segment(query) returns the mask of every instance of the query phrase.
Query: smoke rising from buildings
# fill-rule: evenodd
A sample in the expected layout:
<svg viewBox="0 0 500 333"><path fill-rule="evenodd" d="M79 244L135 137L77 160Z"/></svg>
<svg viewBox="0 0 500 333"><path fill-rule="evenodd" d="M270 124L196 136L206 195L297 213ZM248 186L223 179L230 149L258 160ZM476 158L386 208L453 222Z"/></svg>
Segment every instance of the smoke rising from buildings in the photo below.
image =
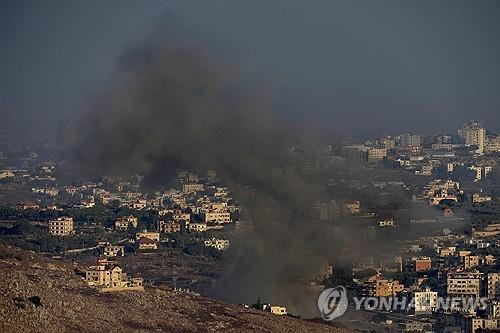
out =
<svg viewBox="0 0 500 333"><path fill-rule="evenodd" d="M339 245L332 233L320 225L311 223L311 211L315 200L323 196L322 189L312 184L290 165L288 150L291 145L307 141L300 131L293 130L269 108L272 98L259 79L246 74L237 64L222 64L201 46L183 42L177 38L153 36L141 45L126 51L118 60L114 78L107 89L97 95L79 119L68 131L72 149L79 165L92 171L119 174L144 173L149 182L162 181L160 177L176 167L201 172L214 168L225 183L235 190L244 207L244 221L253 223L253 229L233 240L236 249L228 260L223 286L218 292L221 297L234 301L254 301L258 295L278 301L290 301L291 297L298 297L294 291L282 287L295 284L317 275L319 268L331 254L332 245Z"/></svg>

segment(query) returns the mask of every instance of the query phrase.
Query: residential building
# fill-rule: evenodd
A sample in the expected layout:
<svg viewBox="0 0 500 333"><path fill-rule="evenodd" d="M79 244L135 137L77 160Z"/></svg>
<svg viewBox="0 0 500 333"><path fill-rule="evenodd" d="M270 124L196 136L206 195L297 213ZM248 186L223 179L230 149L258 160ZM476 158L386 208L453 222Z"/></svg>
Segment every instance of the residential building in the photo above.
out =
<svg viewBox="0 0 500 333"><path fill-rule="evenodd" d="M116 263L107 261L106 259L98 259L97 265L89 267L85 272L85 280L89 286L95 287L102 291L138 290L144 290L142 278L136 277L129 279L120 267Z"/></svg>
<svg viewBox="0 0 500 333"><path fill-rule="evenodd" d="M189 230L192 231L199 232L203 232L207 231L207 224L205 223L190 223L189 226Z"/></svg>
<svg viewBox="0 0 500 333"><path fill-rule="evenodd" d="M435 311L437 307L437 303L438 293L433 291L429 288L424 289L426 290L418 291L413 292L414 307L413 311L414 309L415 314L420 314L431 313Z"/></svg>
<svg viewBox="0 0 500 333"><path fill-rule="evenodd" d="M284 306L275 305L271 305L270 307L270 311L272 314L281 315L287 315L287 308Z"/></svg>
<svg viewBox="0 0 500 333"><path fill-rule="evenodd" d="M484 195L480 193L474 193L472 196L472 202L475 203L480 203L489 202L492 200L491 196Z"/></svg>
<svg viewBox="0 0 500 333"><path fill-rule="evenodd" d="M200 192L204 190L204 186L203 184L195 183L186 183L188 184L183 184L183 192L187 193L196 192Z"/></svg>
<svg viewBox="0 0 500 333"><path fill-rule="evenodd" d="M421 139L419 135L406 134L402 134L400 137L400 145L404 147L415 146L420 146L421 142Z"/></svg>
<svg viewBox="0 0 500 333"><path fill-rule="evenodd" d="M481 292L481 283L483 275L482 273L473 273L464 272L460 273L452 273L448 274L447 281L447 292L448 296L455 297L465 297L469 296L475 297L479 297Z"/></svg>
<svg viewBox="0 0 500 333"><path fill-rule="evenodd" d="M471 121L468 123L464 124L462 128L458 130L459 136L464 139L466 146L477 146L476 152L479 154L483 154L485 150L486 138L486 129L479 123L475 121Z"/></svg>
<svg viewBox="0 0 500 333"><path fill-rule="evenodd" d="M171 221L166 221L160 220L162 221L158 221L158 231L161 233L172 233L179 232L181 231L181 227L180 223Z"/></svg>
<svg viewBox="0 0 500 333"><path fill-rule="evenodd" d="M124 246L112 245L106 245L104 248L104 256L108 258L120 256L124 256L125 254L125 248Z"/></svg>
<svg viewBox="0 0 500 333"><path fill-rule="evenodd" d="M206 240L204 242L204 246L208 247L212 247L220 251L221 251L225 250L229 248L229 240L213 238L212 239Z"/></svg>
<svg viewBox="0 0 500 333"><path fill-rule="evenodd" d="M138 224L138 218L132 215L124 217L122 217L118 218L115 222L115 229L117 230L124 231L128 230L129 226L132 226L133 228L137 228Z"/></svg>
<svg viewBox="0 0 500 333"><path fill-rule="evenodd" d="M464 268L466 270L471 268L476 267L480 265L480 260L479 256L469 255L467 255L462 257Z"/></svg>
<svg viewBox="0 0 500 333"><path fill-rule="evenodd" d="M404 290L404 285L400 284L397 280L378 278L374 283L374 289L371 290L371 296L380 297L390 297L395 296L399 293Z"/></svg>
<svg viewBox="0 0 500 333"><path fill-rule="evenodd" d="M495 300L500 299L500 273L496 272L497 273L488 273L487 278L487 295L488 299L493 300Z"/></svg>
<svg viewBox="0 0 500 333"><path fill-rule="evenodd" d="M214 210L205 213L205 223L227 223L231 222L231 214L228 212L224 210Z"/></svg>
<svg viewBox="0 0 500 333"><path fill-rule="evenodd" d="M74 233L74 227L73 218L71 217L60 217L55 220L51 220L48 224L49 228L49 233L56 236L66 236Z"/></svg>
<svg viewBox="0 0 500 333"><path fill-rule="evenodd" d="M419 272L431 270L432 264L431 258L427 257L418 257L413 260L415 273L416 272Z"/></svg>
<svg viewBox="0 0 500 333"><path fill-rule="evenodd" d="M141 238L147 238L156 242L159 241L160 237L160 233L159 232L151 231L144 230L144 231L136 233L136 240L138 240Z"/></svg>
<svg viewBox="0 0 500 333"><path fill-rule="evenodd" d="M138 242L137 240L139 250L157 250L157 242L147 237L143 237L145 236L138 238Z"/></svg>
<svg viewBox="0 0 500 333"><path fill-rule="evenodd" d="M375 161L384 159L387 155L387 149L383 148L370 148L368 151L368 156L367 154L368 161Z"/></svg>

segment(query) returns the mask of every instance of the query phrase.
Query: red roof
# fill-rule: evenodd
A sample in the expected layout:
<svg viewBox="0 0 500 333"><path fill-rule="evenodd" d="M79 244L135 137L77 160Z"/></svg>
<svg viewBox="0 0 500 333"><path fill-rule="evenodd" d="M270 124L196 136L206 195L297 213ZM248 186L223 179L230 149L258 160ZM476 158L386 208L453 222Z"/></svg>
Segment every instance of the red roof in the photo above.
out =
<svg viewBox="0 0 500 333"><path fill-rule="evenodd" d="M137 241L141 244L156 244L156 242L146 237L139 237L141 238Z"/></svg>

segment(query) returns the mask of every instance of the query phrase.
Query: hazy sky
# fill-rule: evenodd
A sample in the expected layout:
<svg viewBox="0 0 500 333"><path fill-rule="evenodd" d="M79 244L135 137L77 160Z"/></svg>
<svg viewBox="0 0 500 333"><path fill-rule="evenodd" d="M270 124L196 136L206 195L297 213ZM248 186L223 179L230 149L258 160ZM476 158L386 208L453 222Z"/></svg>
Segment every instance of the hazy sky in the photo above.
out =
<svg viewBox="0 0 500 333"><path fill-rule="evenodd" d="M0 4L0 114L17 114L55 120L58 116L79 108L85 96L97 89L110 77L114 60L124 48L132 46L158 27L160 20L171 21L195 41L215 50L220 55L263 73L273 85L279 87L277 99L278 110L290 118L320 120L322 128L341 135L365 136L410 131L433 133L442 131L455 133L457 126L469 119L483 120L489 129L500 132L500 1L358 1L354 0L338 1L187 1L128 0L112 1L34 1L2 0Z"/></svg>

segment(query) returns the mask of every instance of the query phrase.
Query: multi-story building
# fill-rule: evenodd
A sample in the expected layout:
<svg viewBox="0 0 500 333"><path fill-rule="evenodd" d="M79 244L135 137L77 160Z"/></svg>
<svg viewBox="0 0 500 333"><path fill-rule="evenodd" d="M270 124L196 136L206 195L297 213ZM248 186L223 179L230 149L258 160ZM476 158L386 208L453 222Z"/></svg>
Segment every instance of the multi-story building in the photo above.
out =
<svg viewBox="0 0 500 333"><path fill-rule="evenodd" d="M488 135L485 149L486 152L500 152L500 135Z"/></svg>
<svg viewBox="0 0 500 333"><path fill-rule="evenodd" d="M189 183L187 184L183 184L183 192L187 193L196 192L200 192L204 190L204 185L199 183Z"/></svg>
<svg viewBox="0 0 500 333"><path fill-rule="evenodd" d="M138 224L138 218L132 215L124 217L122 217L118 218L115 222L115 229L117 230L124 231L128 230L129 226L132 226L133 228L137 228Z"/></svg>
<svg viewBox="0 0 500 333"><path fill-rule="evenodd" d="M475 121L471 121L468 123L464 124L462 128L458 130L459 136L464 139L466 145L469 146L475 145L479 148L475 151L479 154L483 154L485 150L486 138L486 129L479 123Z"/></svg>
<svg viewBox="0 0 500 333"><path fill-rule="evenodd" d="M129 279L120 267L114 263L110 262L105 259L98 259L97 265L89 267L85 272L85 279L88 285L94 287L98 288L102 291L113 290L144 290L142 278L136 277Z"/></svg>
<svg viewBox="0 0 500 333"><path fill-rule="evenodd" d="M404 147L415 146L420 146L421 142L421 139L419 135L414 135L405 133L400 136L400 145Z"/></svg>
<svg viewBox="0 0 500 333"><path fill-rule="evenodd" d="M462 272L460 273L450 273L447 278L447 292L448 296L455 297L479 297L481 292L481 285L483 273L476 273Z"/></svg>
<svg viewBox="0 0 500 333"><path fill-rule="evenodd" d="M414 259L414 268L415 272L419 272L431 270L432 264L431 258L427 257L419 257Z"/></svg>
<svg viewBox="0 0 500 333"><path fill-rule="evenodd" d="M487 278L487 295L488 299L493 300L499 299L500 297L500 273L488 273Z"/></svg>
<svg viewBox="0 0 500 333"><path fill-rule="evenodd" d="M181 231L181 227L180 223L171 221L165 221L161 220L159 221L158 222L158 231L161 233L172 233L179 232Z"/></svg>
<svg viewBox="0 0 500 333"><path fill-rule="evenodd" d="M71 217L60 217L55 220L51 220L48 224L49 228L49 233L56 236L66 236L72 234L73 234L74 227L73 218Z"/></svg>
<svg viewBox="0 0 500 333"><path fill-rule="evenodd" d="M217 223L227 223L231 222L231 214L228 212L224 210L214 210L205 213L205 223L210 223L208 222Z"/></svg>
<svg viewBox="0 0 500 333"><path fill-rule="evenodd" d="M478 256L471 255L467 255L462 257L463 261L464 269L468 269L479 266L480 264L480 257Z"/></svg>
<svg viewBox="0 0 500 333"><path fill-rule="evenodd" d="M124 246L114 245L106 245L104 248L104 253L103 251L104 256L108 258L120 256L124 256L125 254L125 248Z"/></svg>
<svg viewBox="0 0 500 333"><path fill-rule="evenodd" d="M428 288L424 290L420 291L415 291L413 294L414 305L414 309L415 314L419 314L430 313L435 311L437 307L437 301L438 293Z"/></svg>
<svg viewBox="0 0 500 333"><path fill-rule="evenodd" d="M380 297L390 297L394 296L404 290L404 285L400 284L399 281L390 279L384 279L380 278L375 281L374 285L374 289L371 290L371 296Z"/></svg>
<svg viewBox="0 0 500 333"><path fill-rule="evenodd" d="M375 161L384 159L387 155L387 149L383 148L371 148L368 150L368 154L367 157L369 161Z"/></svg>

